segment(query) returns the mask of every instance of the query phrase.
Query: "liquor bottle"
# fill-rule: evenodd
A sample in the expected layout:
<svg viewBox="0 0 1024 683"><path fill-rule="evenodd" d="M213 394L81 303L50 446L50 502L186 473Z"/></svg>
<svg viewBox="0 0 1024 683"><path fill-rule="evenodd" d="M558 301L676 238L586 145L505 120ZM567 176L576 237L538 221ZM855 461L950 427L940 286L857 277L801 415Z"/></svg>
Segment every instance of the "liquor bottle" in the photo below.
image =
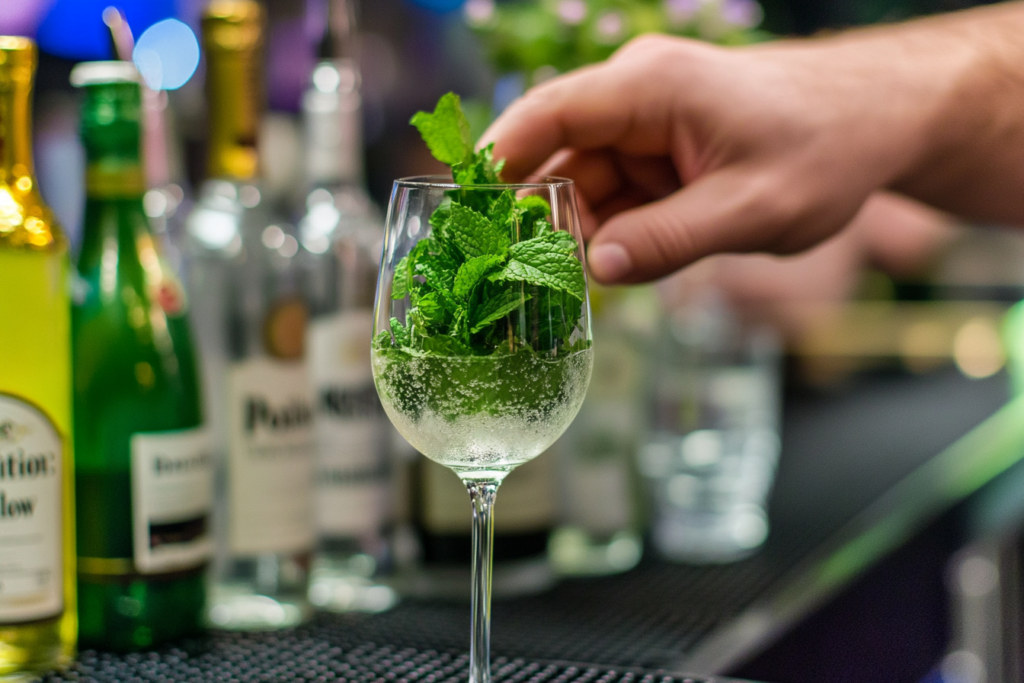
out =
<svg viewBox="0 0 1024 683"><path fill-rule="evenodd" d="M595 351L594 367L586 398L576 419L555 447L559 460L562 524L552 539L551 554L556 570L563 575L596 575L617 573L630 569L639 562L642 550L642 485L637 468L637 459L645 426L643 413L644 391L647 385L649 345L658 316L656 295L651 288L613 288L591 287L594 332L602 339Z"/></svg>
<svg viewBox="0 0 1024 683"><path fill-rule="evenodd" d="M263 16L260 4L249 0L217 0L209 5L201 22L207 67L206 80L209 126L208 177L200 189L195 208L186 221L186 282L193 299L192 318L202 356L206 404L219 471L215 520L218 538L208 620L218 628L284 628L312 616L307 596L309 566L315 540L312 499L313 432L311 398L304 358L304 340L307 312L295 258L300 246L292 230L269 211L258 177L257 133L261 111L261 72Z"/></svg>
<svg viewBox="0 0 1024 683"><path fill-rule="evenodd" d="M77 65L71 75L72 84L85 90L81 116L81 133L87 160L84 228L73 317L75 443L80 637L83 644L114 650L134 650L200 631L205 600L204 574L212 549L211 513L213 464L202 422L197 370L182 285L162 259L143 207L145 186L141 155L141 97L138 72L129 62L94 62Z"/></svg>
<svg viewBox="0 0 1024 683"><path fill-rule="evenodd" d="M71 358L67 242L49 208L42 202L33 172L30 125L31 92L37 57L35 44L27 38L0 36L0 319L7 322L0 337L0 680L66 665L74 655L76 627L73 504L73 468L71 460Z"/></svg>
<svg viewBox="0 0 1024 683"><path fill-rule="evenodd" d="M383 232L381 215L363 187L359 69L348 55L353 25L350 1L335 0L328 5L325 35L319 47L320 58L303 99L308 188L305 214L298 224L311 316L308 338L308 365L314 393L316 441L315 516L319 541L311 578L310 597L315 606L336 611L385 609L394 603L394 594L377 580L389 561L388 534L390 495L389 445L391 424L384 414L373 382L369 351L373 324L373 304Z"/></svg>
<svg viewBox="0 0 1024 683"><path fill-rule="evenodd" d="M495 598L502 598L536 594L551 587L557 581L548 553L549 540L558 519L556 465L552 452L546 453L518 467L502 482L501 497L495 506L494 553L492 588ZM421 547L420 562L415 571L401 572L395 582L400 592L418 597L457 598L470 597L465 585L469 580L471 561L471 510L466 509L467 495L465 486L451 470L421 456L412 463L412 516Z"/></svg>

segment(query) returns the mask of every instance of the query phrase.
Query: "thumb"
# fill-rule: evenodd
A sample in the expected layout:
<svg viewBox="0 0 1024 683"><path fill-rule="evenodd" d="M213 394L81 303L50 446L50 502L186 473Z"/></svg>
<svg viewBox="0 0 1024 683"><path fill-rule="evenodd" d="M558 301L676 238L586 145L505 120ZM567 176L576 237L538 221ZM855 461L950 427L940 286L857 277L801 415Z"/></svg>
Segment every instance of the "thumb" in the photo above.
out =
<svg viewBox="0 0 1024 683"><path fill-rule="evenodd" d="M804 200L799 184L783 182L780 174L733 167L707 175L664 199L613 215L600 227L590 243L587 254L590 271L598 281L606 283L635 283L655 280L713 253L763 251L784 254L803 250L837 232L856 212L864 198L845 206L826 204L819 206Z"/></svg>

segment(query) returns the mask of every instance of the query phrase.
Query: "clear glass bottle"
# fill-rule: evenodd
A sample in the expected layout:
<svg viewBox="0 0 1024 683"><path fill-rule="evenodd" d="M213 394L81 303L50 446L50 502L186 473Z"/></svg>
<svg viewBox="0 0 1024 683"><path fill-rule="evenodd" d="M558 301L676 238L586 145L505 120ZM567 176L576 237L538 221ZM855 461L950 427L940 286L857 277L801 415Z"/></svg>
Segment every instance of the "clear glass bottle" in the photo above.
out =
<svg viewBox="0 0 1024 683"><path fill-rule="evenodd" d="M76 495L78 519L79 635L82 644L106 649L135 650L200 631L205 599L204 573L212 551L213 464L202 421L197 369L182 286L163 259L143 209L145 187L140 148L141 98L138 72L129 62L80 63L71 73L72 83L85 91L81 129L87 160L87 197L73 317L75 408Z"/></svg>
<svg viewBox="0 0 1024 683"><path fill-rule="evenodd" d="M315 539L312 515L313 426L310 393L304 355L307 312L297 263L298 241L287 224L275 220L261 192L258 171L257 137L261 108L261 68L264 16L259 4L250 0L217 0L208 6L202 23L207 69L209 136L208 177L186 222L186 278L193 303L192 318L202 357L208 421L219 463L216 525L218 538L207 617L213 627L232 629L284 628L305 621L312 611L307 598L309 566Z"/></svg>
<svg viewBox="0 0 1024 683"><path fill-rule="evenodd" d="M71 455L71 354L67 240L39 194L32 161L30 100L37 59L36 45L28 38L0 36L0 320L8 321L0 338L0 583L0 679L17 678L68 664L74 655L76 635L73 470Z"/></svg>
<svg viewBox="0 0 1024 683"><path fill-rule="evenodd" d="M311 318L308 337L308 365L314 393L316 441L315 516L319 539L309 594L316 607L337 611L380 611L395 604L394 592L378 580L389 562L388 532L391 492L388 447L391 427L381 407L373 381L369 353L373 322L373 304L383 233L383 220L363 186L360 84L359 66L348 56L353 27L351 2L335 0L327 4L326 30L319 49L319 60L302 101L306 136L307 194L305 212L298 225Z"/></svg>
<svg viewBox="0 0 1024 683"><path fill-rule="evenodd" d="M551 539L550 553L557 572L563 575L605 575L629 570L639 562L642 552L642 486L637 468L637 458L645 428L643 406L649 371L650 341L658 314L657 296L651 287L615 288L591 287L594 334L602 341L595 348L594 366L586 398L576 419L556 446L559 463L561 525Z"/></svg>

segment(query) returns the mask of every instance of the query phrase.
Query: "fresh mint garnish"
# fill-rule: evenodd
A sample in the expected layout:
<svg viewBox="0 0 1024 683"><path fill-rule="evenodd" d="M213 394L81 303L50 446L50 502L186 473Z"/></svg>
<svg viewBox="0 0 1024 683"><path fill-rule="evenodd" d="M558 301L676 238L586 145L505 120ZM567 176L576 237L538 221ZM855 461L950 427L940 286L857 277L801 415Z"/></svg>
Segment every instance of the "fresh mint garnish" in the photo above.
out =
<svg viewBox="0 0 1024 683"><path fill-rule="evenodd" d="M512 355L526 349L554 357L587 347L582 335L575 335L586 295L583 267L577 257L578 243L570 233L551 230L549 202L537 195L518 198L511 191L486 186L499 184L502 162L494 162L492 145L475 152L458 96L450 92L441 98L433 113L419 112L411 120L436 158L450 166L456 185L480 185L452 190L430 217L431 235L418 243L396 266L391 298L411 301L404 322L392 317L389 331L383 330L373 342L378 350L396 349L413 357Z"/></svg>

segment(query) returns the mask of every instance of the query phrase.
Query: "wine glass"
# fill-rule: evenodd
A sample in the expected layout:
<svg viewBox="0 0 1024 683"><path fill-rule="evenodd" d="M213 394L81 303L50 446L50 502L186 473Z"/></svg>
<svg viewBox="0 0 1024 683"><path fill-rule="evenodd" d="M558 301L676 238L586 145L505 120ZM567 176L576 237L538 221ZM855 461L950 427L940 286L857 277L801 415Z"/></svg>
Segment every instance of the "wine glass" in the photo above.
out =
<svg viewBox="0 0 1024 683"><path fill-rule="evenodd" d="M459 186L439 176L396 180L388 210L384 248L376 296L372 357L374 378L383 406L400 433L424 455L454 470L468 488L472 506L472 615L470 683L488 683L493 522L492 508L499 484L514 467L541 454L566 430L582 404L591 373L593 355L581 233L572 180L551 177L527 184Z"/></svg>

